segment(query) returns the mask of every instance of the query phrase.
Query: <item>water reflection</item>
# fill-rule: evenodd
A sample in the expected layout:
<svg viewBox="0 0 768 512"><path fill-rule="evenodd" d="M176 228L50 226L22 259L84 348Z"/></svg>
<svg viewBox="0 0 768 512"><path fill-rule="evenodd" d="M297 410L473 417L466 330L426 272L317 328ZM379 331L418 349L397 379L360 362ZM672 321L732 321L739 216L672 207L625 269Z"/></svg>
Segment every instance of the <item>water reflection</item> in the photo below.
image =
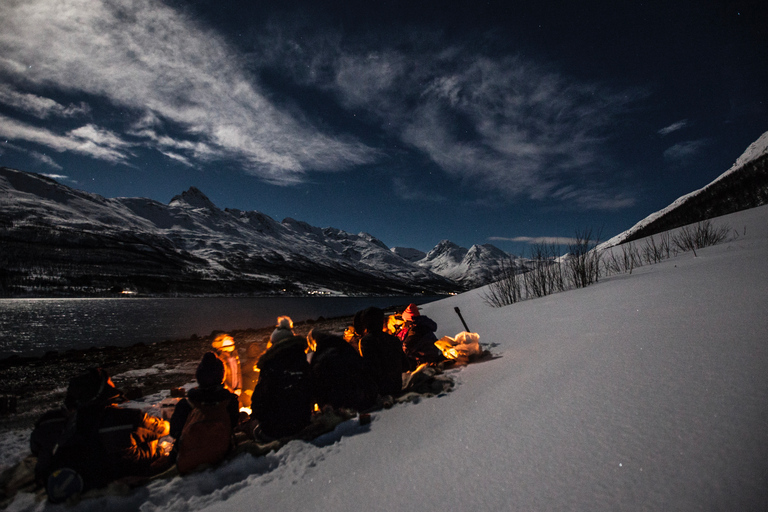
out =
<svg viewBox="0 0 768 512"><path fill-rule="evenodd" d="M387 307L394 305L406 305L410 302L425 303L441 297L358 297L246 298L218 297L214 298L159 298L71 299L0 299L0 359L13 354L26 355L41 355L50 350L64 351L68 349L110 345L127 346L140 342L151 343L167 339L186 338L194 335L205 336L216 330L226 331L273 325L279 314L289 314L295 321L349 315L367 306Z"/></svg>

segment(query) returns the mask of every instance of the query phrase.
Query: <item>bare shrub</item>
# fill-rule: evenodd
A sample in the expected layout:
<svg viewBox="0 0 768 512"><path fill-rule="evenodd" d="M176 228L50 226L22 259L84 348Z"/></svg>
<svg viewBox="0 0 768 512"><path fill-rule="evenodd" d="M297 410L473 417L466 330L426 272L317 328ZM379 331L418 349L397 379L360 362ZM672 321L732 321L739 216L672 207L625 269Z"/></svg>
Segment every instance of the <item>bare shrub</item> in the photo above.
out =
<svg viewBox="0 0 768 512"><path fill-rule="evenodd" d="M660 234L658 242L655 236L653 236L646 240L643 250L643 256L646 264L653 264L669 258L671 254L671 238L669 232Z"/></svg>
<svg viewBox="0 0 768 512"><path fill-rule="evenodd" d="M642 259L639 251L632 242L619 245L622 251L619 253L616 247L612 248L609 255L603 257L604 261L603 265L607 274L627 273L631 274L634 268L642 265Z"/></svg>
<svg viewBox="0 0 768 512"><path fill-rule="evenodd" d="M552 267L559 267L556 259L558 256L558 247L554 245L540 244L535 244L531 246L530 255L529 271L522 274L523 280L523 285L526 298L531 297L543 297L559 290L558 285L563 285L562 278L561 269Z"/></svg>
<svg viewBox="0 0 768 512"><path fill-rule="evenodd" d="M569 278L574 287L578 288L588 286L598 281L600 274L600 262L602 254L594 248L599 244L599 233L595 241L592 241L592 229L586 229L581 232L577 231L573 243L568 245L568 256L565 261Z"/></svg>
<svg viewBox="0 0 768 512"><path fill-rule="evenodd" d="M483 301L491 307L501 307L512 304L522 300L522 279L514 262L510 259L506 259L501 261L495 281L488 286L482 297Z"/></svg>
<svg viewBox="0 0 768 512"><path fill-rule="evenodd" d="M710 220L697 223L696 227L684 226L672 239L672 243L683 252L688 251L693 251L695 256L697 249L715 245L727 240L730 227L726 225L716 228Z"/></svg>

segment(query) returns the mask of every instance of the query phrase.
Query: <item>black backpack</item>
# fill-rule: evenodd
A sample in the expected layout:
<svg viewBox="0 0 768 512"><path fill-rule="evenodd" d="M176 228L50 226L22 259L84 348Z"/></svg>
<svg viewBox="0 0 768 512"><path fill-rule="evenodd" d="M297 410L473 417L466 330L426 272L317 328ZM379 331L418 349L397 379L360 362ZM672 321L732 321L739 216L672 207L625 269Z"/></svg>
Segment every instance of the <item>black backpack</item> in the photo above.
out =
<svg viewBox="0 0 768 512"><path fill-rule="evenodd" d="M104 485L106 482L103 452L98 434L100 415L77 411L70 415L64 428L50 454L46 468L41 468L41 473L47 476L45 482L49 501L53 503L61 503L78 494L85 492L90 489Z"/></svg>

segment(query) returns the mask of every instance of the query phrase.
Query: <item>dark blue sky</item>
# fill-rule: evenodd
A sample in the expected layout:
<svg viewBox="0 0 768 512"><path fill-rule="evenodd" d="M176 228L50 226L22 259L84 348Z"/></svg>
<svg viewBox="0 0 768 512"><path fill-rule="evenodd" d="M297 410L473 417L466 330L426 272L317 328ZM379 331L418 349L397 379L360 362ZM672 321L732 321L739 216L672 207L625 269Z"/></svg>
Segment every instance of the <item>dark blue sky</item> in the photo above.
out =
<svg viewBox="0 0 768 512"><path fill-rule="evenodd" d="M608 238L725 172L740 154L768 128L768 18L764 1L522 2L441 1L289 2L166 1L12 0L0 6L0 165L53 176L66 185L107 196L149 197L164 202L195 185L220 207L262 211L278 220L291 216L317 226L369 232L389 245L428 250L444 238L465 246L489 242L513 253L524 252L529 241L568 237L589 227Z"/></svg>

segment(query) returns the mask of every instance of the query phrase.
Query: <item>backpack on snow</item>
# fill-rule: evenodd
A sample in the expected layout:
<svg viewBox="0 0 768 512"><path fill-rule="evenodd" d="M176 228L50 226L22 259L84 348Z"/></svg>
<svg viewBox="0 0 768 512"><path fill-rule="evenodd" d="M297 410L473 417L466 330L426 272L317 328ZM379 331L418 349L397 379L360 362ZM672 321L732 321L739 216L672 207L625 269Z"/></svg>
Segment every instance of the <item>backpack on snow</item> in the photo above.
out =
<svg viewBox="0 0 768 512"><path fill-rule="evenodd" d="M179 446L176 464L180 475L188 474L205 465L214 465L220 463L226 456L232 447L232 428L231 421L227 408L228 400L217 403L192 404L193 408L190 412L178 441Z"/></svg>
<svg viewBox="0 0 768 512"><path fill-rule="evenodd" d="M45 479L45 483L48 499L52 503L61 503L76 495L95 487L99 487L105 483L102 453L97 431L98 427L98 416L85 418L78 411L72 414L68 419L65 426L52 450L45 458L45 466L41 472Z"/></svg>

